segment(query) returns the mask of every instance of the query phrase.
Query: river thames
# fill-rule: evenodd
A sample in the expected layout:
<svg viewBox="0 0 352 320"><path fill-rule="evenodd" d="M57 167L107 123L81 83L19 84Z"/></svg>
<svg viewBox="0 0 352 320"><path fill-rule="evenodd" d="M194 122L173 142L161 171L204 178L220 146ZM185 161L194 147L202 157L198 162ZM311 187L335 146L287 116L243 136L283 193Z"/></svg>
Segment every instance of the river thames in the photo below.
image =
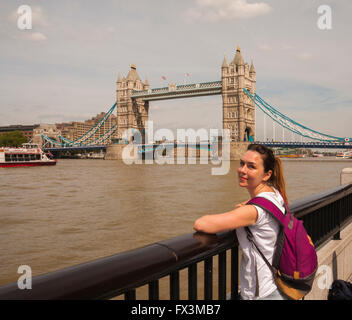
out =
<svg viewBox="0 0 352 320"><path fill-rule="evenodd" d="M126 165L122 161L108 160L81 160L59 159L57 165L52 167L0 168L0 258L0 285L16 281L20 275L17 272L19 265L30 265L33 276L135 248L180 235L193 232L193 223L200 215L229 211L238 203L248 199L247 191L238 187L236 171L239 161L231 161L231 168L229 174L216 176L211 174L212 164L174 165ZM323 191L339 185L341 169L352 166L352 160L328 158L283 159L289 202Z"/></svg>

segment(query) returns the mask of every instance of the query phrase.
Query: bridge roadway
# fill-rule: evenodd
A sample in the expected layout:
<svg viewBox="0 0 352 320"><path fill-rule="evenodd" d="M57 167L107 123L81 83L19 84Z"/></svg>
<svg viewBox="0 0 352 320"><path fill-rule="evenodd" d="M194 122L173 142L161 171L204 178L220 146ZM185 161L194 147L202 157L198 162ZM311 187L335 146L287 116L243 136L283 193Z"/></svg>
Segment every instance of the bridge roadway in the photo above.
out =
<svg viewBox="0 0 352 320"><path fill-rule="evenodd" d="M105 145L80 145L82 146L77 146L59 147L55 147L43 148L43 151L48 152L53 152L51 153L66 151L99 151L101 150L106 151L107 146Z"/></svg>
<svg viewBox="0 0 352 320"><path fill-rule="evenodd" d="M256 143L265 145L272 148L276 147L287 148L314 148L335 149L352 149L352 143L350 142L346 143L336 142L272 142L266 141L268 142L262 142L258 141L254 143Z"/></svg>
<svg viewBox="0 0 352 320"><path fill-rule="evenodd" d="M329 143L325 142L267 142L256 141L255 143L262 144L272 148L279 148L277 147L286 148L302 148L335 149L352 149L352 143L343 143L333 142ZM53 153L65 151L99 151L101 150L106 151L107 145L82 145L80 146L59 147L43 148L45 152L49 151ZM148 149L151 148L155 149L160 144L148 144L144 145L140 145ZM184 146L184 143L178 143L177 145L180 147ZM166 146L174 143L165 143L162 145ZM201 145L209 143L201 142Z"/></svg>
<svg viewBox="0 0 352 320"><path fill-rule="evenodd" d="M144 90L133 90L131 97L133 99L140 99L144 101L151 101L181 98L200 96L213 95L218 95L222 94L222 81L212 81L214 82L197 83L193 84L177 85L171 85L168 87Z"/></svg>

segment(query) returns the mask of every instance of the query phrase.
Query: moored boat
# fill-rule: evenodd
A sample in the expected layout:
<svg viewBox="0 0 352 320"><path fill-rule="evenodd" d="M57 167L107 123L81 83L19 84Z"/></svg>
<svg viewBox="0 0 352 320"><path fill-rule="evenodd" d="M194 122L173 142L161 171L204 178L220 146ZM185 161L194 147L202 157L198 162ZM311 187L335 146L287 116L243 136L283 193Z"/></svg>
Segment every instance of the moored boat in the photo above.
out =
<svg viewBox="0 0 352 320"><path fill-rule="evenodd" d="M336 157L339 158L343 158L344 157L344 153L342 152L340 152L336 154Z"/></svg>
<svg viewBox="0 0 352 320"><path fill-rule="evenodd" d="M303 156L303 154L279 154L279 157L282 158L302 158Z"/></svg>
<svg viewBox="0 0 352 320"><path fill-rule="evenodd" d="M50 159L49 156L44 153L39 146L31 144L23 144L22 148L0 147L0 167L16 167L33 166L56 165L56 159Z"/></svg>

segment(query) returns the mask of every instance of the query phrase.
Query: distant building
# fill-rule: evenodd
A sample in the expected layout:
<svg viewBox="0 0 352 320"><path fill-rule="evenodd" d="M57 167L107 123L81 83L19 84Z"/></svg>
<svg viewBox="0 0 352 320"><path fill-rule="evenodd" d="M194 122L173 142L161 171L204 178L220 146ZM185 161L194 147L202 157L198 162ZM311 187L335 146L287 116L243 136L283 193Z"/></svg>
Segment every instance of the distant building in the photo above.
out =
<svg viewBox="0 0 352 320"><path fill-rule="evenodd" d="M77 121L66 123L57 123L56 125L57 129L61 131L61 135L67 139L73 141L81 137L98 124L99 122L106 114L105 112L101 112L101 113L90 119L82 122L75 122ZM116 133L111 135L112 136L103 141L98 139L101 137L111 129L117 122L117 116L112 113L109 117L97 130L93 129L92 134L87 140L82 143L87 144L94 144L95 142L99 142L99 144L109 144L112 138L116 137Z"/></svg>
<svg viewBox="0 0 352 320"><path fill-rule="evenodd" d="M42 136L42 134L46 136L52 140L60 142L60 140L59 136L61 132L57 127L55 124L41 124L34 128L33 131L33 140L32 138L33 143L37 144L42 147L45 142Z"/></svg>
<svg viewBox="0 0 352 320"><path fill-rule="evenodd" d="M33 139L33 130L39 126L40 125L37 124L33 125L17 125L1 126L0 129L0 135L3 134L11 132L18 131L22 133L27 139L27 141L29 141Z"/></svg>

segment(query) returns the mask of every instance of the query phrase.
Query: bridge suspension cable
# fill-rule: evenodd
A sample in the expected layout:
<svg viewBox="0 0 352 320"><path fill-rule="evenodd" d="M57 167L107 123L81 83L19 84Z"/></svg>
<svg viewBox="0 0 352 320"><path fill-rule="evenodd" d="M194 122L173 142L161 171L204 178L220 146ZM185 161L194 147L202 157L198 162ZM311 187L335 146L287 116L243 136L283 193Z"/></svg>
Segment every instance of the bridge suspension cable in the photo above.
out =
<svg viewBox="0 0 352 320"><path fill-rule="evenodd" d="M352 138L343 138L325 134L309 128L297 122L283 114L273 107L268 103L262 99L259 95L255 94L254 97L248 90L244 89L245 94L254 102L257 107L261 109L264 113L281 126L291 131L292 132L304 137L309 138L316 140L329 142L334 141L343 142L348 141L352 141Z"/></svg>
<svg viewBox="0 0 352 320"><path fill-rule="evenodd" d="M116 102L96 125L91 128L85 133L80 137L72 141L68 140L70 139L65 138L60 135L59 138L63 140L66 144L71 145L76 145L81 144L86 141L96 133L99 128L103 125L110 116L114 110L117 104Z"/></svg>
<svg viewBox="0 0 352 320"><path fill-rule="evenodd" d="M117 130L117 124L113 125L110 129L104 132L103 134L92 141L88 141L104 124L110 117L112 113L116 107L117 103L115 103L108 111L99 121L80 137L72 141L60 135L58 136L61 141L62 142L54 140L43 134L41 136L45 141L57 146L64 147L70 147L80 145L88 145L101 143L110 138Z"/></svg>
<svg viewBox="0 0 352 320"><path fill-rule="evenodd" d="M43 134L41 134L42 138L46 141L53 144L54 145L64 146L63 145L62 143L52 139Z"/></svg>

